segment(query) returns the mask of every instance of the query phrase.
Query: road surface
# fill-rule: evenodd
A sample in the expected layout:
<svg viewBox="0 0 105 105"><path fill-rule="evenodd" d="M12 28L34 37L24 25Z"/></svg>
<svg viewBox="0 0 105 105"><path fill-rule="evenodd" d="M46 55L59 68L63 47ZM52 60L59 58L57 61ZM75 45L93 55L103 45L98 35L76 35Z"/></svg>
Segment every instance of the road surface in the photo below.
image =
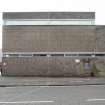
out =
<svg viewBox="0 0 105 105"><path fill-rule="evenodd" d="M7 87L0 87L0 105L105 105L105 85L82 85L80 86L25 86Z"/></svg>

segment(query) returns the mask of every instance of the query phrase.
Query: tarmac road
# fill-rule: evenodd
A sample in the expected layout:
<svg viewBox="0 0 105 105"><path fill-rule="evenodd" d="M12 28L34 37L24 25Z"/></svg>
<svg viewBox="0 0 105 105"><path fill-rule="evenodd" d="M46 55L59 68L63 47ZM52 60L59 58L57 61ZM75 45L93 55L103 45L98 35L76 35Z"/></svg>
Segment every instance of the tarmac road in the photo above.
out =
<svg viewBox="0 0 105 105"><path fill-rule="evenodd" d="M0 87L0 105L105 105L105 85L82 85L80 86L25 86L7 87Z"/></svg>

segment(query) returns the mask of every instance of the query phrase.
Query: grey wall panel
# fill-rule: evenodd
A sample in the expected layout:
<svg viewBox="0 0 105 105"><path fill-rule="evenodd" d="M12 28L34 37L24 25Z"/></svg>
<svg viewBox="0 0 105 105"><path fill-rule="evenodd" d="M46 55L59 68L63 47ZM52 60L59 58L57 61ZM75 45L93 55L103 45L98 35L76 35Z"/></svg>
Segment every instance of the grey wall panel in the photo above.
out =
<svg viewBox="0 0 105 105"><path fill-rule="evenodd" d="M98 71L101 72L101 71L105 72L105 59L99 59L95 61L95 64Z"/></svg>
<svg viewBox="0 0 105 105"><path fill-rule="evenodd" d="M39 57L37 58L32 59L34 58L13 58L3 59L3 64L5 61L6 65L4 67L3 65L3 70L2 75L15 76L15 75L17 76L22 76L22 75L26 76L24 75L31 76L29 75L33 76L31 75L38 76L43 76L47 75L48 69L48 60L42 57L42 58Z"/></svg>
<svg viewBox="0 0 105 105"><path fill-rule="evenodd" d="M77 63L76 64L75 59L66 58L65 61L65 67L64 68L66 69L64 69L67 75L70 76L74 75L75 76L84 76L85 74L85 72L83 66L83 62Z"/></svg>
<svg viewBox="0 0 105 105"><path fill-rule="evenodd" d="M96 71L96 76L98 76L105 77L105 59L98 59L94 62L96 69L97 73Z"/></svg>
<svg viewBox="0 0 105 105"><path fill-rule="evenodd" d="M49 34L50 38L49 44L50 48L49 47L50 51L63 51L74 52L85 51L83 52L88 51L86 52L90 51L93 51L94 49L95 44L94 43L95 36L94 31L94 27L90 26L89 27L87 26L65 26L61 27L57 26L59 27L51 27L50 30L50 36Z"/></svg>
<svg viewBox="0 0 105 105"><path fill-rule="evenodd" d="M52 13L48 13L51 14L48 16L52 19L95 19L95 13L93 12L50 12Z"/></svg>
<svg viewBox="0 0 105 105"><path fill-rule="evenodd" d="M34 12L36 13L30 12L4 12L3 15L3 19L47 19L48 17L48 13L46 12Z"/></svg>
<svg viewBox="0 0 105 105"><path fill-rule="evenodd" d="M95 45L95 32L94 34L95 27L93 26L10 26L8 27L4 26L3 31L3 51L6 52L25 52L44 52L49 51L58 52L62 51L62 52L66 51L73 52L77 51L77 52L81 51L88 52L94 51Z"/></svg>
<svg viewBox="0 0 105 105"><path fill-rule="evenodd" d="M105 26L96 26L96 48L98 52L105 52Z"/></svg>
<svg viewBox="0 0 105 105"><path fill-rule="evenodd" d="M101 26L103 25L99 26L96 26L96 51L99 52L105 52L105 26ZM105 76L105 59L104 58L102 59L97 59L95 62L96 68L98 72L98 75L101 76Z"/></svg>
<svg viewBox="0 0 105 105"><path fill-rule="evenodd" d="M47 57L36 57L32 58L5 58L3 59L3 63L7 64L3 66L3 68L2 75L5 76L83 76L84 74L82 66L82 63L77 64L74 62L75 61L67 58L61 57L45 58Z"/></svg>
<svg viewBox="0 0 105 105"><path fill-rule="evenodd" d="M32 52L48 51L48 28L46 27L34 27L28 26L29 27L20 26L16 27L18 26L14 27L8 27L4 28L3 43L3 51L10 51L10 52L14 51L17 52L15 51L26 52L24 51L28 52L30 52L34 51Z"/></svg>
<svg viewBox="0 0 105 105"><path fill-rule="evenodd" d="M49 71L51 76L64 76L65 75L64 68L64 62L65 62L63 57L51 57L53 58L49 58Z"/></svg>
<svg viewBox="0 0 105 105"><path fill-rule="evenodd" d="M4 12L3 15L3 19L49 19L47 18L54 19L94 19L95 17L95 12Z"/></svg>

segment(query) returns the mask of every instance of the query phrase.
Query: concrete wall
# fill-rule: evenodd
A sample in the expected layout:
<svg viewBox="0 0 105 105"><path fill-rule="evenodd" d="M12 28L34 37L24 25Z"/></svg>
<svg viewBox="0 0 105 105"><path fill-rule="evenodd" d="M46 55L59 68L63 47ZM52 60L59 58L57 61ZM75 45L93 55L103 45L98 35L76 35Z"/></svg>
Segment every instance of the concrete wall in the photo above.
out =
<svg viewBox="0 0 105 105"><path fill-rule="evenodd" d="M95 19L95 13L93 12L4 12L3 15L3 19Z"/></svg>
<svg viewBox="0 0 105 105"><path fill-rule="evenodd" d="M96 32L95 30L96 34L95 33L96 36L96 51L99 52L105 52L105 26L104 26L100 25L102 26L96 26ZM105 76L105 58L101 58L103 59L99 59L95 60L95 65L98 72L97 71L97 75L101 76Z"/></svg>
<svg viewBox="0 0 105 105"><path fill-rule="evenodd" d="M4 26L3 31L3 52L91 52L95 50L95 27L93 26L8 26Z"/></svg>
<svg viewBox="0 0 105 105"><path fill-rule="evenodd" d="M47 57L35 57L33 58L9 58L3 59L3 62L5 62L5 66L3 66L2 75L7 76L83 76L85 73L83 69L83 65L82 62L78 64L77 65L73 59L72 59L61 57L45 58Z"/></svg>
<svg viewBox="0 0 105 105"><path fill-rule="evenodd" d="M4 26L3 29L3 52L93 52L95 49L95 27L93 26L8 26L10 27ZM35 57L33 58L3 58L3 66L2 75L7 76L84 76L85 74L83 66L83 62L78 63L75 63L75 59L66 58L62 57L55 57L51 58L43 57Z"/></svg>
<svg viewBox="0 0 105 105"><path fill-rule="evenodd" d="M95 28L96 32L95 30L96 34L96 51L99 52L105 52L105 26L96 26L96 30Z"/></svg>

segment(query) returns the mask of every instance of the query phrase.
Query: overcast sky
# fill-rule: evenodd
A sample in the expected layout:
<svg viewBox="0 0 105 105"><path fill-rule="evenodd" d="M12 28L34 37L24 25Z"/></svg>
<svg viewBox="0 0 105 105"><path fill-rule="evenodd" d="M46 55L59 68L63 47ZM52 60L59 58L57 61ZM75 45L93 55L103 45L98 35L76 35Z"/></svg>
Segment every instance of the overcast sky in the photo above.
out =
<svg viewBox="0 0 105 105"><path fill-rule="evenodd" d="M96 12L96 24L99 25L105 25L105 0L0 0L0 48L2 48L2 12L25 12L29 11L33 12L38 11L89 11L87 12L91 11Z"/></svg>

